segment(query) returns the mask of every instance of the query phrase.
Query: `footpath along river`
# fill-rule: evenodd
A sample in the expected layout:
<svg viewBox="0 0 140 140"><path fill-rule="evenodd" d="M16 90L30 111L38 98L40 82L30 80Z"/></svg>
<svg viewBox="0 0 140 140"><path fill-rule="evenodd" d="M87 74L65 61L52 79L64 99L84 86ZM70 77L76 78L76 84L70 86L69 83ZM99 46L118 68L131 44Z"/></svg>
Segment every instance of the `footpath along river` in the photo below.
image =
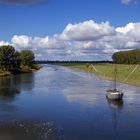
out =
<svg viewBox="0 0 140 140"><path fill-rule="evenodd" d="M118 87L122 89L124 93L124 97L122 102L109 102L106 98L105 94L111 83L111 81L104 80L100 79L93 74L77 71L72 70L65 67L58 66L52 65L44 65L44 67L36 73L15 75L10 77L1 77L0 80L0 140L133 140L140 140L140 88L123 84L118 84Z"/></svg>

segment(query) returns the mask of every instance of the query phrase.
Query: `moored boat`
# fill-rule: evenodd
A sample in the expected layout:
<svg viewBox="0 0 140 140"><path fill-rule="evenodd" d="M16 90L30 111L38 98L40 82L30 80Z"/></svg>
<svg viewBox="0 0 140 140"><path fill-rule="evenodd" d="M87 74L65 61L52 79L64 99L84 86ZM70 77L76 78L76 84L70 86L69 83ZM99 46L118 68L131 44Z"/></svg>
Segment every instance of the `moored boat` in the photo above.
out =
<svg viewBox="0 0 140 140"><path fill-rule="evenodd" d="M111 100L122 100L123 96L123 92L121 90L117 90L116 86L117 72L117 67L115 63L114 76L114 89L113 90L111 89L107 90L106 93L106 97Z"/></svg>
<svg viewBox="0 0 140 140"><path fill-rule="evenodd" d="M107 90L106 93L107 91L106 96L107 98L111 100L122 100L123 96L123 92L120 90Z"/></svg>

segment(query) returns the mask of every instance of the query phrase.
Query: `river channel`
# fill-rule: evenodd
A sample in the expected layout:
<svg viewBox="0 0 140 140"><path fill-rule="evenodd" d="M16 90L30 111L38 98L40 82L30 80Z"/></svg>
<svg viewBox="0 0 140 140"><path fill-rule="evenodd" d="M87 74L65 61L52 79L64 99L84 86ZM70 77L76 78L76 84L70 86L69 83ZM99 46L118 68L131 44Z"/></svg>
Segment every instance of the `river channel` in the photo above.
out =
<svg viewBox="0 0 140 140"><path fill-rule="evenodd" d="M44 65L42 69L34 73L30 74L26 74L14 75L10 77L1 77L0 80L0 140L133 140L140 140L140 88L138 87L118 83L118 88L122 89L124 93L123 101L119 102L113 102L107 100L105 95L107 89L111 86L111 81L104 80L99 78L93 74L83 72L79 71L75 71L65 67L53 65Z"/></svg>

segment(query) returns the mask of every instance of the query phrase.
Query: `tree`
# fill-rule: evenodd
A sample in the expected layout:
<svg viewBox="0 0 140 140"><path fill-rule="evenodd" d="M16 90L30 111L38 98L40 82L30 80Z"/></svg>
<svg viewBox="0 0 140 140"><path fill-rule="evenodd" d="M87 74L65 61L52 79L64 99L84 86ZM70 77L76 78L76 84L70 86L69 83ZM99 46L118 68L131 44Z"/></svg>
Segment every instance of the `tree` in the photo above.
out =
<svg viewBox="0 0 140 140"><path fill-rule="evenodd" d="M124 64L140 64L140 49L136 49L136 50L125 51L117 52L113 54L112 58L115 63Z"/></svg>
<svg viewBox="0 0 140 140"><path fill-rule="evenodd" d="M25 51L21 51L20 54L21 65L32 67L32 65L34 62L35 57L33 52L29 50L23 50Z"/></svg>
<svg viewBox="0 0 140 140"><path fill-rule="evenodd" d="M13 70L18 71L20 70L21 61L20 58L20 54L17 50L15 53L15 58L13 62Z"/></svg>
<svg viewBox="0 0 140 140"><path fill-rule="evenodd" d="M10 45L4 45L0 47L0 68L3 70L12 70L19 69L20 66L19 61L18 52L15 51L15 48Z"/></svg>

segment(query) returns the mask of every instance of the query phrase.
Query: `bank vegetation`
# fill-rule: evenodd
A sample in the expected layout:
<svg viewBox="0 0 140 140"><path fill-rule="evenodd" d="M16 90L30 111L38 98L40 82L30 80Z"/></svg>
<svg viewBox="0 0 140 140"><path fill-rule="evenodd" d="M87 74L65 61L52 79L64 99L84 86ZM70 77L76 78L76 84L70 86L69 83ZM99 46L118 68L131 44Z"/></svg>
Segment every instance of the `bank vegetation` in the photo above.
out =
<svg viewBox="0 0 140 140"><path fill-rule="evenodd" d="M0 76L6 76L12 74L25 73L29 73L37 70L40 69L40 66L39 66L35 64L34 65L35 57L34 53L30 50L25 50L18 52L20 51L15 50L15 48L13 46L9 45L2 45L4 46L0 46Z"/></svg>

